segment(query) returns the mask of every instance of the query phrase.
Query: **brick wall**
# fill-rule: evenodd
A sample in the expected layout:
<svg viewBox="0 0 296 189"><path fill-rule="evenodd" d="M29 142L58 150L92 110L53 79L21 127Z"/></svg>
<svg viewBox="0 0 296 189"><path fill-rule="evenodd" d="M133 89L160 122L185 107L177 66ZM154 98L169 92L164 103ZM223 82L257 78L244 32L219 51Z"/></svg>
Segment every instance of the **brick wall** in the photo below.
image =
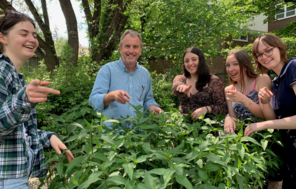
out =
<svg viewBox="0 0 296 189"><path fill-rule="evenodd" d="M271 19L268 23L268 32L272 32L271 31L284 28L286 24L292 21L295 21L296 19L296 17L293 17L289 18L281 20L276 21L272 20Z"/></svg>

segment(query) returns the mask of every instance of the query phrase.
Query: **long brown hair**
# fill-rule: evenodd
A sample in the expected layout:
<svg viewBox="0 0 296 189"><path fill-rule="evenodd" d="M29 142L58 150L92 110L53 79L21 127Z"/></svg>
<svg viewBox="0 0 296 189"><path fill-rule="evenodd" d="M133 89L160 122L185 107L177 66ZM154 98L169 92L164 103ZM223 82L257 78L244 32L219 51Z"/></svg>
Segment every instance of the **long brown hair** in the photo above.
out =
<svg viewBox="0 0 296 189"><path fill-rule="evenodd" d="M21 13L17 11L11 10L9 10L5 12L5 15L0 18L0 33L5 36L8 35L9 32L12 28L13 27L20 22L24 21L28 21L32 24L34 28L36 28L34 22L28 15ZM3 53L4 51L4 47L2 43L0 41L0 53Z"/></svg>
<svg viewBox="0 0 296 189"><path fill-rule="evenodd" d="M205 57L203 53L199 48L195 47L191 47L187 49L186 50L183 55L183 60L182 65L183 73L187 79L191 77L190 73L186 70L184 62L184 58L187 53L192 53L197 55L199 59L198 67L196 73L198 75L198 79L195 85L195 86L198 91L202 91L204 86L208 83L211 77L210 72L210 70L207 64L206 65Z"/></svg>
<svg viewBox="0 0 296 189"><path fill-rule="evenodd" d="M227 56L227 57L233 55L234 55L239 65L240 71L240 76L241 80L239 83L241 86L241 91L242 91L246 88L244 79L245 73L248 79L249 78L255 78L259 76L257 75L259 74L255 73L253 66L251 62L251 58L246 51L240 49L236 49L231 51L230 51ZM232 79L229 75L229 79L232 84L235 84L236 82L232 80ZM245 70L247 71L244 71Z"/></svg>
<svg viewBox="0 0 296 189"><path fill-rule="evenodd" d="M261 73L265 73L269 70L268 69L261 65L257 59L258 49L259 44L260 40L263 44L273 47L277 47L279 49L280 53L280 59L283 61L284 65L288 63L289 61L288 57L287 56L287 47L279 37L273 34L266 34L257 38L253 44L252 53L253 56L255 60L256 67Z"/></svg>

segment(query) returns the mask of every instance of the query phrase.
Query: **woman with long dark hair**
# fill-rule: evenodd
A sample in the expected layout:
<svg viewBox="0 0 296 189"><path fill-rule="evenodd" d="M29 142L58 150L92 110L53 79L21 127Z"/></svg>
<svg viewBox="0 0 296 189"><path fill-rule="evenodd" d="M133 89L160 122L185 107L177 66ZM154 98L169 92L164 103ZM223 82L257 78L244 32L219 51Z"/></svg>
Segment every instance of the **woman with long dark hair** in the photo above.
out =
<svg viewBox="0 0 296 189"><path fill-rule="evenodd" d="M183 68L183 75L179 75L174 78L173 85L173 93L179 96L181 101L179 109L180 113L185 114L191 114L191 118L195 119L204 114L218 115L222 111L222 115L226 115L228 111L227 108L224 91L224 86L221 80L216 76L210 74L210 70L206 63L204 54L201 50L195 47L191 47L186 50L183 55L182 70Z"/></svg>
<svg viewBox="0 0 296 189"><path fill-rule="evenodd" d="M35 29L35 25L32 19L26 15L15 11L8 11L5 15L0 18L0 103L0 188L7 189L5 188L24 189L28 188L28 180L30 176L35 177L42 177L46 175L47 171L44 154L44 148L52 147L59 155L64 149L69 163L74 159L72 154L53 132L49 132L37 129L37 116L35 108L36 104L47 100L47 94L50 93L58 95L61 92L47 87L50 83L46 81L41 81L37 79L33 80L28 84L25 82L24 77L19 71L26 60L32 57L39 44L37 38L37 34Z"/></svg>

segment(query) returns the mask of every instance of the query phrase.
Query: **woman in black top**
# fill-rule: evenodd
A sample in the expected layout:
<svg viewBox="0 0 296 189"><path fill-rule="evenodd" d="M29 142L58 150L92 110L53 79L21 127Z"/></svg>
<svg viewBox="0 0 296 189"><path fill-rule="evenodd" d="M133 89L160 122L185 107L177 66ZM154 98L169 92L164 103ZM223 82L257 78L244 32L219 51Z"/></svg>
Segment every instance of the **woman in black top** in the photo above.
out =
<svg viewBox="0 0 296 189"><path fill-rule="evenodd" d="M258 96L261 102L261 107L265 116L269 121L254 123L248 126L245 130L245 135L247 136L256 131L267 129L279 129L282 137L282 142L284 145L283 152L281 152L284 162L282 173L283 173L283 189L288 188L286 189L296 188L296 120L296 58L288 59L287 56L287 47L278 37L272 34L265 34L255 40L252 51L256 64L260 71L264 73L269 69L273 70L277 75L272 84L272 92L265 87L260 89Z"/></svg>

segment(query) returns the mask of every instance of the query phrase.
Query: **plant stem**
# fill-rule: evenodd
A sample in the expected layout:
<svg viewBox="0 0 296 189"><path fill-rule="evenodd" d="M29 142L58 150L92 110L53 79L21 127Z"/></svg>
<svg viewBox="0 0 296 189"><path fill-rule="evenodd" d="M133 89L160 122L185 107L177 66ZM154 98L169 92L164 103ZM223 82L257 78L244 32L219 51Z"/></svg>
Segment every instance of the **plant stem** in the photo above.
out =
<svg viewBox="0 0 296 189"><path fill-rule="evenodd" d="M104 182L106 186L107 189L108 189L108 186L105 179Z"/></svg>

